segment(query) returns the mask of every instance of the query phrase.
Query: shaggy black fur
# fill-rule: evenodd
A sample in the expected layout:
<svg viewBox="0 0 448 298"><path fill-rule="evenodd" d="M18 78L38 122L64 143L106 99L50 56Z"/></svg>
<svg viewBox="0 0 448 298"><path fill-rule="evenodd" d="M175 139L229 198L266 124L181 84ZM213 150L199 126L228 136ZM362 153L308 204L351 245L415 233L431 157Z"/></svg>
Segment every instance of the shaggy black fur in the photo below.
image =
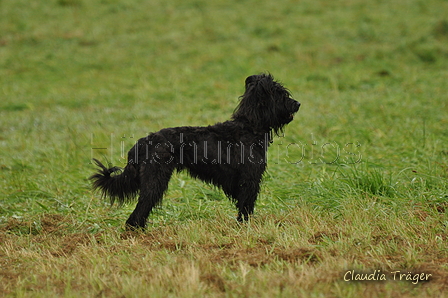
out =
<svg viewBox="0 0 448 298"><path fill-rule="evenodd" d="M163 194L167 189L173 171L187 170L191 176L220 187L229 198L237 205L239 222L247 219L253 212L263 174L266 167L266 152L273 136L279 134L285 125L293 120L293 116L299 109L300 103L291 98L290 92L268 74L250 75L245 82L245 93L241 96L240 101L232 116L231 120L206 127L186 127L166 128L140 139L128 154L128 163L120 174L121 169L116 167L107 168L95 158L95 163L99 166L100 170L89 178L93 181L93 187L100 190L104 196L109 196L112 203L116 201L121 204L130 201L139 195L137 206L126 222L127 228L144 228L151 210L162 201Z"/></svg>

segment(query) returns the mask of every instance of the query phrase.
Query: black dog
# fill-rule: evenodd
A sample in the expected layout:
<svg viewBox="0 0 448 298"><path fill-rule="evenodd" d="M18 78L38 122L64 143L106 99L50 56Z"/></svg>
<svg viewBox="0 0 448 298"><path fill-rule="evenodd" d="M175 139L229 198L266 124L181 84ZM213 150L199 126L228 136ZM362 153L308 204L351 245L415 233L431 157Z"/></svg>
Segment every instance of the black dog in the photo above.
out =
<svg viewBox="0 0 448 298"><path fill-rule="evenodd" d="M133 200L139 194L138 204L126 223L128 229L144 228L152 208L161 203L163 195L174 170L187 170L191 176L220 187L229 198L235 203L238 210L238 221L246 220L253 212L255 202L260 189L260 185L266 166L266 152L274 134L278 135L284 126L293 120L293 116L299 109L300 103L291 98L289 91L267 74L248 76L245 82L245 93L241 96L239 104L232 116L231 120L206 127L186 127L166 128L140 139L128 153L128 163L121 173L114 174L121 168L113 167L108 169L95 158L94 162L100 167L99 172L90 177L93 182L93 187L100 190L104 196L109 196L112 204L116 199L120 204Z"/></svg>

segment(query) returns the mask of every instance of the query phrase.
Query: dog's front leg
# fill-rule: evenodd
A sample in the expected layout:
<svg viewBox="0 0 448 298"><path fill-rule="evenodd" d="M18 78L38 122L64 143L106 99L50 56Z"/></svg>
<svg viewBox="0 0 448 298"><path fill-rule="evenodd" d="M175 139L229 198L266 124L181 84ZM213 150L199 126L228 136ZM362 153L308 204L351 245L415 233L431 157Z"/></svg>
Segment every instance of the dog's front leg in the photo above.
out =
<svg viewBox="0 0 448 298"><path fill-rule="evenodd" d="M235 196L236 200L236 205L238 210L238 214L237 221L241 222L249 220L249 216L253 214L255 204L259 191L259 181L248 181L241 183L239 187L238 192Z"/></svg>

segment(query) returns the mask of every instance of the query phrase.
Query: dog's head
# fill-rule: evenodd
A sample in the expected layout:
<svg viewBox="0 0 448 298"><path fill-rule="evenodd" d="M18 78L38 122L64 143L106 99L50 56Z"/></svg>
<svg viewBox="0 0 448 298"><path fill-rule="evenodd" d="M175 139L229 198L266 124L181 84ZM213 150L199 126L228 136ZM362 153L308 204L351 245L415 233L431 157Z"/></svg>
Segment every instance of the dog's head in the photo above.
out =
<svg viewBox="0 0 448 298"><path fill-rule="evenodd" d="M292 121L295 113L299 110L300 103L293 99L289 91L281 84L275 81L273 77L269 74L261 74L247 77L245 81L245 92L240 98L240 102L233 115L232 119L249 122L255 129L262 131L271 131L278 135L284 126Z"/></svg>

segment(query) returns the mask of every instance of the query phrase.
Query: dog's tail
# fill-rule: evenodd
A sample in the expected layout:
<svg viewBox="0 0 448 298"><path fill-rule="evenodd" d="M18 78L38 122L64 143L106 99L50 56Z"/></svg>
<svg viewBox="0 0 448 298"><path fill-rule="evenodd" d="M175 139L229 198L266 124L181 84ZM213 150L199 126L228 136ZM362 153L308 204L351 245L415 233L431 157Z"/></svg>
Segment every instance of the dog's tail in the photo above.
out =
<svg viewBox="0 0 448 298"><path fill-rule="evenodd" d="M97 173L88 178L93 182L93 188L100 191L104 197L109 197L112 205L116 200L120 205L129 202L135 199L137 193L140 187L140 182L137 174L138 170L134 164L129 164L123 169L117 167L107 168L99 161L96 159L92 159L99 168ZM123 171L118 174L111 175L112 173Z"/></svg>

